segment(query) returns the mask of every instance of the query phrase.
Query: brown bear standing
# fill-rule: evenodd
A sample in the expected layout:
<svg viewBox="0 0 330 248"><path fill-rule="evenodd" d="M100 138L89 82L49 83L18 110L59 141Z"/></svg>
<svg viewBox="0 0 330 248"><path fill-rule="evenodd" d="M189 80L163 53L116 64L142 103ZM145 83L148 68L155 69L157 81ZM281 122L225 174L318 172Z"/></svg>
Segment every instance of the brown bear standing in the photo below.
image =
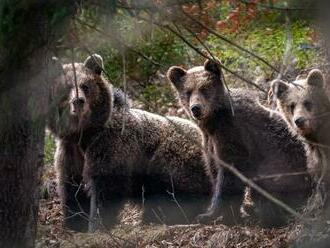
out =
<svg viewBox="0 0 330 248"><path fill-rule="evenodd" d="M313 177L316 188L314 196L311 199L307 207L307 213L318 215L316 221L305 229L301 234L308 236L310 240L306 239L298 239L298 243L299 247L329 247L329 239L324 237L330 236L327 223L330 219L330 206L329 202L330 192L330 174L329 170L330 152L330 100L325 88L325 82L323 74L320 70L315 69L309 72L307 78L294 81L291 85L281 80L273 80L271 89L277 103L277 106L293 133L297 135L304 142L307 155L309 171ZM317 231L326 232L321 235Z"/></svg>
<svg viewBox="0 0 330 248"><path fill-rule="evenodd" d="M48 126L57 138L56 167L58 172L59 186L64 212L66 226L78 230L86 230L89 216L94 220L98 208L103 226L110 226L114 224L119 212L127 200L143 205L145 209L144 221L161 221L167 223L187 223L204 210L210 197L211 189L210 180L205 171L200 145L201 141L201 135L197 127L192 123L186 120L174 117L163 117L140 110L132 109L125 103L125 98L121 92L112 88L110 84L102 77L102 58L96 54L86 60L84 64L75 62L74 68L71 64L63 65L63 75L57 79L53 95L56 103L50 114ZM83 190L83 174L85 183L89 184L92 201L90 206L90 199ZM92 221L90 227L93 231L97 225Z"/></svg>
<svg viewBox="0 0 330 248"><path fill-rule="evenodd" d="M248 178L263 177L268 175L293 173L306 171L306 158L303 146L289 131L286 124L277 113L272 114L257 102L257 94L247 90L235 90L227 91L222 80L221 72L216 61L207 60L204 65L185 70L179 67L171 67L168 72L168 77L176 89L181 103L189 114L195 119L203 134L204 151L208 167L216 179L214 187L212 202L208 212L200 217L208 217L213 215L218 207L222 190L224 196L238 196L242 201L244 190L244 185L238 178L226 170L222 172L222 167L214 162L214 156L234 166ZM305 202L310 193L310 181L309 174L297 176L280 176L280 178L259 180L257 184L281 200L293 207L299 207ZM282 225L284 220L279 214L282 210L270 203L266 203L266 199L260 197L256 192L252 191L252 200L260 206L258 215L263 225L270 226ZM238 208L235 208L236 213L239 217Z"/></svg>

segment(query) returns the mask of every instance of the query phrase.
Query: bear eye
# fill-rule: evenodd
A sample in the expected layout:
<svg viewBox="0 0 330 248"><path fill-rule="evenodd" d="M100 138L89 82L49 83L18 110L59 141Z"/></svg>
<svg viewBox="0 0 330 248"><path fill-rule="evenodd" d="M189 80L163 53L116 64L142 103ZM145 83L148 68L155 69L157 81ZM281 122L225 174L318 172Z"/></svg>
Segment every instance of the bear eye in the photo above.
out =
<svg viewBox="0 0 330 248"><path fill-rule="evenodd" d="M208 91L208 87L204 87L200 88L200 90L201 94L206 95L207 95Z"/></svg>
<svg viewBox="0 0 330 248"><path fill-rule="evenodd" d="M192 91L191 90L187 90L185 93L185 95L188 99L191 95Z"/></svg>
<svg viewBox="0 0 330 248"><path fill-rule="evenodd" d="M306 110L310 112L312 110L312 106L313 106L312 102L308 101L306 101L303 103L305 108L306 108Z"/></svg>
<svg viewBox="0 0 330 248"><path fill-rule="evenodd" d="M293 114L296 104L295 103L291 103L289 107L290 109L291 114Z"/></svg>
<svg viewBox="0 0 330 248"><path fill-rule="evenodd" d="M83 84L82 83L81 88L84 92L86 95L89 91L89 86L85 84Z"/></svg>

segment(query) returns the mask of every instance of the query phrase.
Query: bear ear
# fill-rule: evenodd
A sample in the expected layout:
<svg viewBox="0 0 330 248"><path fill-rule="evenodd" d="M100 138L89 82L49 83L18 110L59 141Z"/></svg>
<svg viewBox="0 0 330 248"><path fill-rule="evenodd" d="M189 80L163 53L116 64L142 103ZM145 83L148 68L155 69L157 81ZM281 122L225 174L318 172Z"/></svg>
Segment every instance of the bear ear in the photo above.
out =
<svg viewBox="0 0 330 248"><path fill-rule="evenodd" d="M310 71L307 78L307 83L309 86L313 86L322 88L324 84L324 78L323 74L320 70L316 69L314 69Z"/></svg>
<svg viewBox="0 0 330 248"><path fill-rule="evenodd" d="M51 72L52 74L50 75L54 76L58 76L64 73L62 64L61 63L57 57L53 56L51 59L51 64L52 68Z"/></svg>
<svg viewBox="0 0 330 248"><path fill-rule="evenodd" d="M100 75L104 67L103 62L103 60L101 56L97 54L94 54L88 57L87 58L84 63L84 66L94 72L95 74Z"/></svg>
<svg viewBox="0 0 330 248"><path fill-rule="evenodd" d="M271 84L271 90L273 95L278 99L283 99L287 92L290 86L285 82L279 79L275 79Z"/></svg>
<svg viewBox="0 0 330 248"><path fill-rule="evenodd" d="M171 66L173 67L170 67L167 73L167 77L171 83L175 86L176 89L180 89L184 83L184 77L186 76L187 72L186 70L180 67L176 66Z"/></svg>
<svg viewBox="0 0 330 248"><path fill-rule="evenodd" d="M221 71L219 67L220 62L219 60L215 60L207 59L204 63L204 69L209 72L216 74L221 74Z"/></svg>

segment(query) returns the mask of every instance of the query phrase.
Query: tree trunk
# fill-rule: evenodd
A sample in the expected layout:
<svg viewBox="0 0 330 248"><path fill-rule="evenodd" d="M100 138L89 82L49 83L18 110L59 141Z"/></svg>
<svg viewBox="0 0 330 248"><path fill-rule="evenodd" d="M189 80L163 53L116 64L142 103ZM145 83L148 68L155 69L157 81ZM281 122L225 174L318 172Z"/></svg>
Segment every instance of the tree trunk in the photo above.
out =
<svg viewBox="0 0 330 248"><path fill-rule="evenodd" d="M36 56L26 63L26 69L18 71L14 70L2 75L3 82L14 84L15 86L0 93L0 190L0 247L33 247L36 230L39 192L38 189L43 162L44 133L46 108L48 104L48 86L44 68L39 65L41 60L46 65L46 54L41 48L40 56Z"/></svg>
<svg viewBox="0 0 330 248"><path fill-rule="evenodd" d="M47 111L50 82L53 64L49 64L50 56L49 49L55 38L54 25L58 32L63 32L59 24L64 24L64 20L73 13L70 7L74 6L75 1L62 1L50 0L46 1L36 0L21 1L4 0L0 2L0 130L0 248L33 247L36 235L40 177L43 163L45 122L45 116Z"/></svg>

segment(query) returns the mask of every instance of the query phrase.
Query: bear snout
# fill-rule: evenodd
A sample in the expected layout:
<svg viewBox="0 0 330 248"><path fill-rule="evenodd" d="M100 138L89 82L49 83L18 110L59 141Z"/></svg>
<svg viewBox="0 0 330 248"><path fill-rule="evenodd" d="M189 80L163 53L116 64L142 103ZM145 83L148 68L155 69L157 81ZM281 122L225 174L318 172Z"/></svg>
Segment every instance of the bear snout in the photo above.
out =
<svg viewBox="0 0 330 248"><path fill-rule="evenodd" d="M302 117L298 117L300 118L296 118L294 122L295 122L295 125L299 128L304 128L306 123L306 118Z"/></svg>
<svg viewBox="0 0 330 248"><path fill-rule="evenodd" d="M72 103L73 109L72 107L72 112L75 113L79 113L83 110L85 102L86 102L85 98L80 97L78 98L74 98L71 103Z"/></svg>
<svg viewBox="0 0 330 248"><path fill-rule="evenodd" d="M197 120L201 119L202 115L202 106L199 104L193 104L190 109L193 117L196 119L199 119Z"/></svg>

